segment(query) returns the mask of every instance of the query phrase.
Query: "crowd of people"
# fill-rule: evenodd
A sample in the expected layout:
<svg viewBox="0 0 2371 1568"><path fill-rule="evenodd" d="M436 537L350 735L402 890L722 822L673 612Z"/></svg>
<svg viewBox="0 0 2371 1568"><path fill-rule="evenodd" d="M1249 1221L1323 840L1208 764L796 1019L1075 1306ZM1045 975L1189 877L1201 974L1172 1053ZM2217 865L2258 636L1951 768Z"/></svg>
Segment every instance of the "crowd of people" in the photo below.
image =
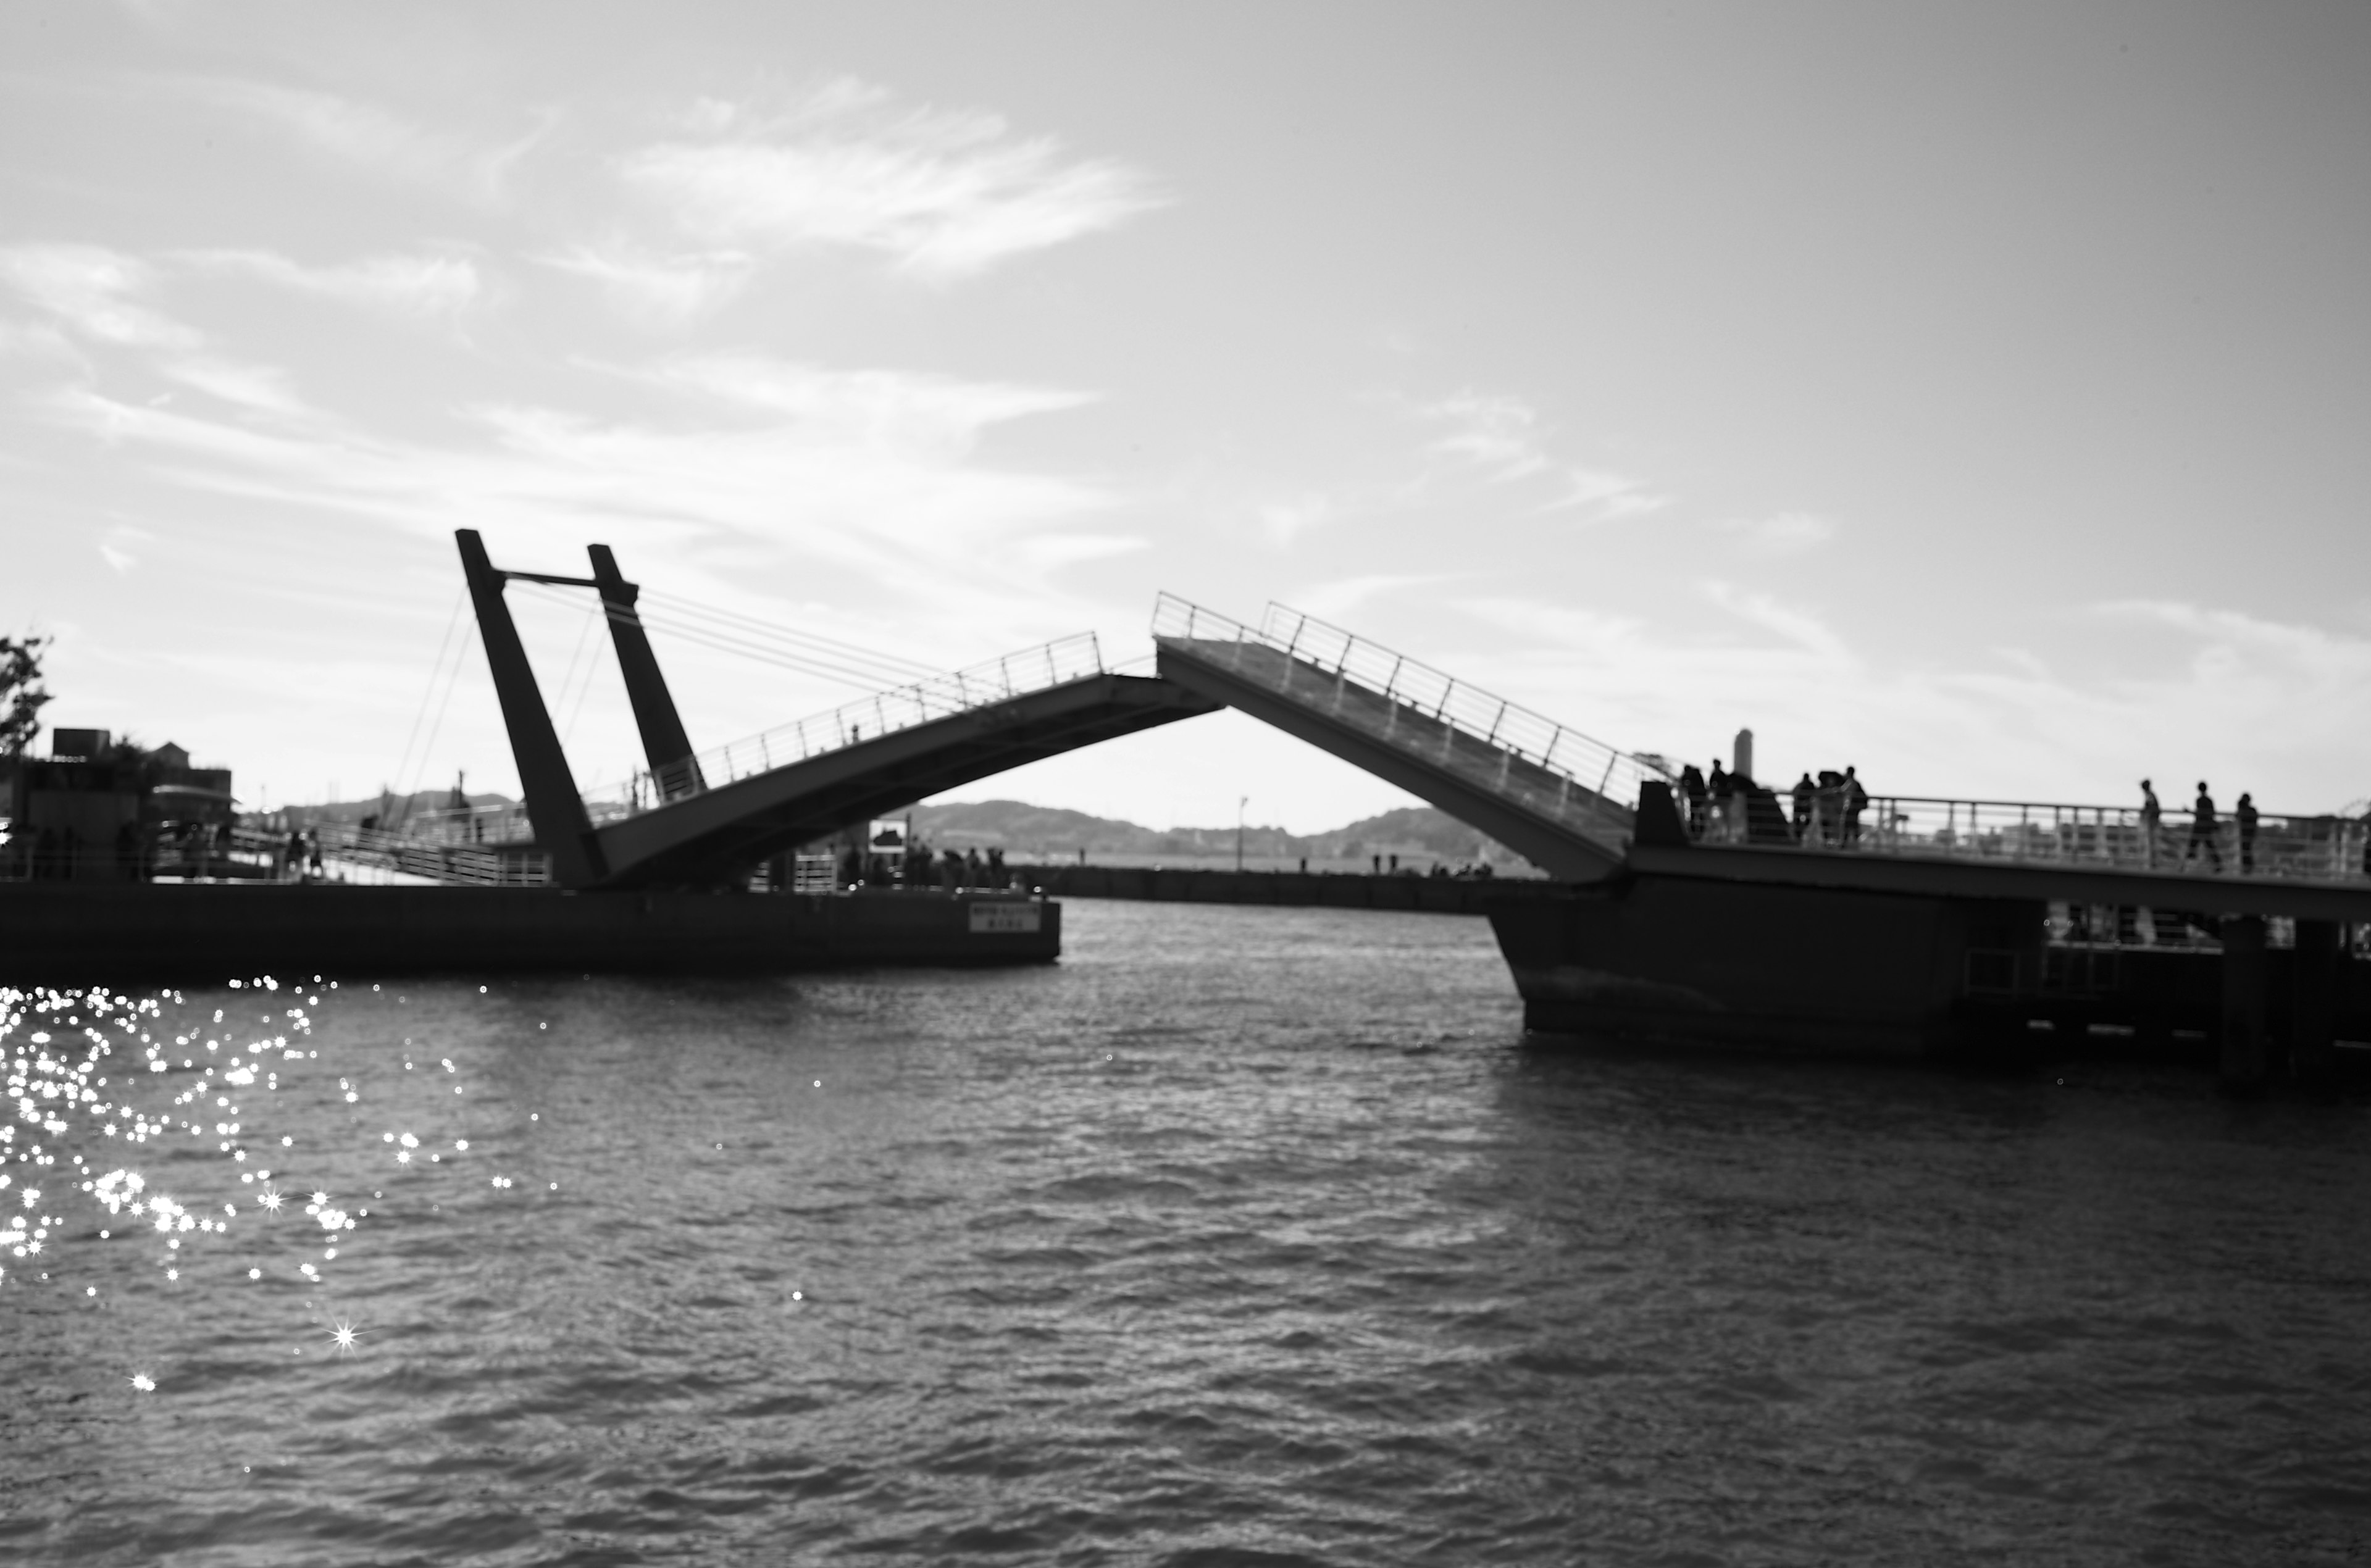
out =
<svg viewBox="0 0 2371 1568"><path fill-rule="evenodd" d="M1020 886L1021 873L1007 867L1001 847L989 848L985 855L976 847L963 852L952 847L934 853L927 844L917 839L896 853L868 852L851 845L842 850L839 866L840 886L900 887L911 890L937 888L949 892L982 890L1005 891Z"/></svg>
<svg viewBox="0 0 2371 1568"><path fill-rule="evenodd" d="M1677 791L1689 837L1696 841L1759 845L1784 845L1851 849L1862 843L1862 818L1871 801L1854 767L1803 774L1784 796L1756 782L1746 771L1729 769L1717 758L1706 774L1692 764L1683 768ZM2142 779L2138 842L2143 864L2147 870L2203 870L2218 875L2233 865L2240 875L2255 875L2259 868L2261 814L2250 793L2241 793L2227 818L2220 811L2206 781L2198 781L2186 834L2166 824L2166 813L2149 779ZM2362 871L2371 877L2371 817L2365 818Z"/></svg>
<svg viewBox="0 0 2371 1568"><path fill-rule="evenodd" d="M1784 799L1742 770L1731 770L1716 757L1707 775L1691 764L1683 768L1679 789L1689 837L1698 841L1765 845L1798 845L1851 848L1859 843L1862 816L1870 800L1854 767L1820 772L1816 779L1807 769Z"/></svg>

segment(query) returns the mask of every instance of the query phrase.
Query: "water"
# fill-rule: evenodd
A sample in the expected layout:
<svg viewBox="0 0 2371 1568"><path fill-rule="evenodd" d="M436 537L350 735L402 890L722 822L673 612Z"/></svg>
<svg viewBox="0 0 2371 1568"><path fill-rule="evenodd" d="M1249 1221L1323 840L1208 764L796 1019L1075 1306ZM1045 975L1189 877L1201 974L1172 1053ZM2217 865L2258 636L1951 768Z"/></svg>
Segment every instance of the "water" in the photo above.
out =
<svg viewBox="0 0 2371 1568"><path fill-rule="evenodd" d="M327 987L238 1107L248 1164L178 1130L135 1147L83 1127L52 1141L238 1216L171 1253L45 1174L53 1244L0 1282L0 1560L84 1564L751 1562L1098 1563L2342 1562L2371 1549L2369 1115L2362 1105L2229 1104L2202 1077L2104 1066L2006 1080L1865 1064L1523 1046L1518 1006L1482 922L1434 916L1071 902L1064 963L1022 973L884 974L730 985L589 981ZM285 1018L286 991L191 994L171 1017ZM331 1237L297 1209L317 1186L357 1221ZM274 1217L255 1206L263 1164L295 1198Z"/></svg>

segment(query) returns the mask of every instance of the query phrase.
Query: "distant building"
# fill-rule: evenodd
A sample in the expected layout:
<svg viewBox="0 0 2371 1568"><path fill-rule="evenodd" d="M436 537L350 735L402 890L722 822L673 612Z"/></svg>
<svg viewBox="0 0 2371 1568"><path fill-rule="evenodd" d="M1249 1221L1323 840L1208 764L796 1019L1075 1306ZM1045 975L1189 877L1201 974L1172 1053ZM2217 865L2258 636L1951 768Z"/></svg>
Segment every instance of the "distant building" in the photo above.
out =
<svg viewBox="0 0 2371 1568"><path fill-rule="evenodd" d="M48 757L21 756L0 767L0 804L7 820L6 844L0 846L0 875L84 880L132 879L154 874L162 860L178 857L180 845L212 836L235 819L231 769L191 767L188 751L171 742L149 751L115 740L105 729L61 729L52 731L52 752Z"/></svg>

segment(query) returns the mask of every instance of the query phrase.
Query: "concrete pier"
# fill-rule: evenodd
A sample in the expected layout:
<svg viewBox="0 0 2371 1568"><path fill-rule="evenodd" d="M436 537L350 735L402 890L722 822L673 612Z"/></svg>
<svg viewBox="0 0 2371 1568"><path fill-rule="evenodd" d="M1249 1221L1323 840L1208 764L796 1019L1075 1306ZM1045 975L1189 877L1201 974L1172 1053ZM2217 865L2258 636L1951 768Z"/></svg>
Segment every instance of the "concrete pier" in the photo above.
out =
<svg viewBox="0 0 2371 1568"><path fill-rule="evenodd" d="M2302 1085L2313 1090L2328 1089L2336 1077L2336 1026L2344 960L2344 928L2335 921L2300 920L2296 923L2295 949L2292 960L2289 1048L2292 1069Z"/></svg>
<svg viewBox="0 0 2371 1568"><path fill-rule="evenodd" d="M607 893L531 888L175 885L30 882L0 885L0 984L124 985L139 981L218 982L234 976L318 972L349 976L522 972L746 974L888 965L961 965L1052 963L1060 951L1060 905L1020 895Z"/></svg>
<svg viewBox="0 0 2371 1568"><path fill-rule="evenodd" d="M2266 1007L2269 986L2265 921L2262 917L2244 915L2226 917L2221 926L2222 945L2219 1073L2225 1089L2243 1093L2260 1090L2270 1078L2273 1063Z"/></svg>

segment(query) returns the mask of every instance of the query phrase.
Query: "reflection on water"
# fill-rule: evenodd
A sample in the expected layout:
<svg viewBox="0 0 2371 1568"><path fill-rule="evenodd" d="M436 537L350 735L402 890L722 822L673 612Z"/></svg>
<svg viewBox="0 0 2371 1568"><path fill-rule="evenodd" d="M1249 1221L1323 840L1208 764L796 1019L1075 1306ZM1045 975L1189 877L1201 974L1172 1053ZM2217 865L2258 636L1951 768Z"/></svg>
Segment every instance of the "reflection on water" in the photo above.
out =
<svg viewBox="0 0 2371 1568"><path fill-rule="evenodd" d="M36 1562L861 1561L1299 1562L2352 1561L2371 1537L2371 1495L2354 1461L2371 1435L2361 1330L2371 1136L2362 1107L2226 1103L2204 1078L2106 1066L2018 1079L1736 1055L1524 1048L1517 1003L1482 922L1450 917L1070 902L1058 968L711 984L447 982L302 992L303 1031L246 1060L277 1078L186 1101L203 1066L142 1076L145 1145L77 1123L46 1139L44 1254L0 1260L0 1556ZM123 1168L188 1207L218 1187L238 1193L225 1231L116 1232L95 1178ZM166 999L134 1031L241 1014L228 991ZM266 1164L289 1204L264 1214L238 1177ZM353 1229L298 1213L318 1191ZM49 1174L88 1159L94 1193Z"/></svg>

